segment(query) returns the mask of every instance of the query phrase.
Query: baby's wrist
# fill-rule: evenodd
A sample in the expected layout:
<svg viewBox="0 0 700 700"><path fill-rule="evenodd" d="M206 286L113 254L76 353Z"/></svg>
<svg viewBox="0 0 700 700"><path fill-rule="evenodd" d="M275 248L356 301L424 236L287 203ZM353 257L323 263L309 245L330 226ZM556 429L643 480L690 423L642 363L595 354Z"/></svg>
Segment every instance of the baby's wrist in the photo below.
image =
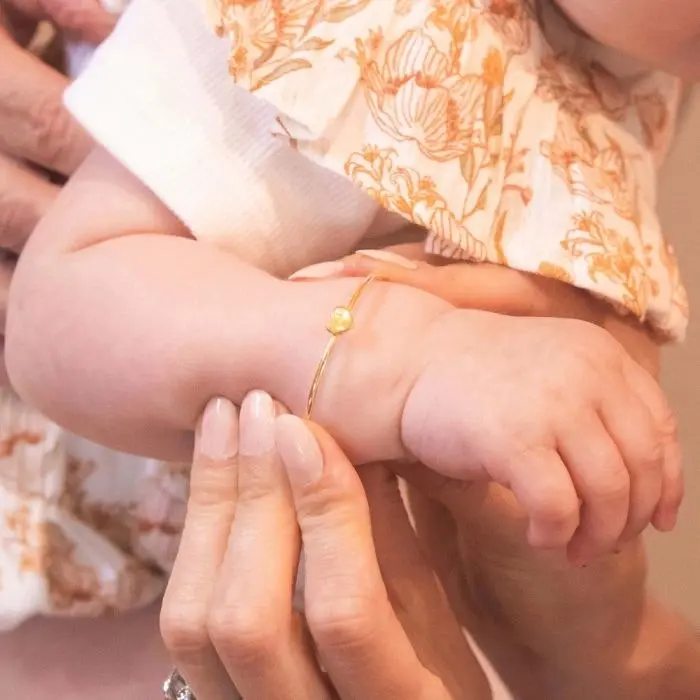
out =
<svg viewBox="0 0 700 700"><path fill-rule="evenodd" d="M444 301L422 291L399 285L374 281L366 289L355 305L353 329L339 337L321 374L312 417L329 431L356 462L396 459L404 455L401 439L401 418L403 406L417 374L416 364L410 360L412 349L435 319L453 308ZM290 315L299 324L294 333L300 340L278 359L274 394L296 413L304 415L311 384L329 338L326 325L334 309L346 305L361 283L359 279L339 279L320 282L288 283L286 303L299 311Z"/></svg>

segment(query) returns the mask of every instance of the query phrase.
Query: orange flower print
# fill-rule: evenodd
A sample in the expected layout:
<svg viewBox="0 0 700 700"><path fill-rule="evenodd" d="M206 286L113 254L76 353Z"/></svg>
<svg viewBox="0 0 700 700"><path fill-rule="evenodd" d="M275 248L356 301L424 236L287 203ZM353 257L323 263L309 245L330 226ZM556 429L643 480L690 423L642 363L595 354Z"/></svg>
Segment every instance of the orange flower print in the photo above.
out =
<svg viewBox="0 0 700 700"><path fill-rule="evenodd" d="M617 79L599 65L584 65L576 63L565 57L557 55L547 57L542 60L538 76L537 96L547 102L556 102L560 109L577 116L605 112L610 118L619 119L623 117L629 104L629 96L622 89Z"/></svg>
<svg viewBox="0 0 700 700"><path fill-rule="evenodd" d="M229 69L234 80L238 80L242 77L251 74L264 56L274 53L278 44L278 30L277 13L271 0L262 0L258 3L247 0L229 0L221 4L222 18L221 32L225 31L231 42ZM295 15L298 19L300 14L298 8Z"/></svg>
<svg viewBox="0 0 700 700"><path fill-rule="evenodd" d="M483 8L483 18L502 36L504 44L508 52L512 54L522 54L530 47L531 39L531 11L528 0L471 0L472 4L477 7Z"/></svg>
<svg viewBox="0 0 700 700"><path fill-rule="evenodd" d="M672 125L667 103L658 91L647 94L635 96L635 105L640 123L642 128L645 145L656 154L665 150L668 144L668 135L669 129Z"/></svg>
<svg viewBox="0 0 700 700"><path fill-rule="evenodd" d="M345 171L348 177L385 208L392 212L398 213L420 225L427 225L435 209L447 206L444 200L436 191L434 182L429 178L423 177L415 170L398 166L394 163L395 151L368 146L362 153L353 154L346 164Z"/></svg>
<svg viewBox="0 0 700 700"><path fill-rule="evenodd" d="M604 149L598 150L594 159L591 181L593 191L601 193L602 198L608 200L620 216L636 223L638 218L637 188L634 178L634 172L619 144L610 138L608 144Z"/></svg>
<svg viewBox="0 0 700 700"><path fill-rule="evenodd" d="M606 227L601 212L594 211L587 214L577 215L574 219L574 228L567 233L561 246L575 258L582 258L586 260L590 278L594 283L600 275L612 282L620 285L624 291L621 300L624 306L641 319L645 318L651 297L658 295L658 285L649 275L645 261L639 257L632 242L614 230Z"/></svg>
<svg viewBox="0 0 700 700"><path fill-rule="evenodd" d="M554 279L567 284L573 284L574 280L572 274L563 267L553 263L544 261L539 264L538 273L543 276L549 278Z"/></svg>
<svg viewBox="0 0 700 700"><path fill-rule="evenodd" d="M397 140L414 142L427 157L442 162L458 158L469 150L478 134L478 125L482 122L486 87L480 75L462 75L452 72L449 56L439 50L431 37L424 30L416 30L407 33L389 47L381 65L371 58L364 44L358 41L358 58L368 106L377 124L383 131Z"/></svg>
<svg viewBox="0 0 700 700"><path fill-rule="evenodd" d="M677 256L673 247L670 243L665 243L661 248L659 252L662 264L666 270L671 283L672 295L672 304L682 317L688 319L690 312L688 295L681 278L678 260Z"/></svg>
<svg viewBox="0 0 700 700"><path fill-rule="evenodd" d="M398 166L394 163L395 152L390 149L382 150L368 146L362 153L354 154L347 163L345 169L348 176L387 210L401 214L410 221L429 230L452 247L456 259L484 260L486 255L485 245L470 233L463 222L450 210L446 201L436 190L435 183L429 178L423 177L415 170Z"/></svg>
<svg viewBox="0 0 700 700"><path fill-rule="evenodd" d="M372 0L221 0L219 11L218 33L230 39L229 70L234 80L245 85L254 91L290 73L311 68L313 55L328 48L335 41L324 36L322 30L325 25L342 22L363 10Z"/></svg>
<svg viewBox="0 0 700 700"><path fill-rule="evenodd" d="M583 119L578 119L567 113L561 113L558 120L556 135L554 141L541 143L541 153L549 159L554 171L566 184L572 194L584 197L590 201L599 204L610 204L621 217L636 223L638 219L637 186L635 181L634 172L629 160L618 143L610 137L606 138L606 143L602 148L597 145L589 132Z"/></svg>
<svg viewBox="0 0 700 700"><path fill-rule="evenodd" d="M456 260L462 260L476 262L483 262L486 258L486 248L483 242L477 239L467 228L463 223L459 222L453 213L447 209L436 209L431 217L429 229L439 240L448 244L453 249L449 256Z"/></svg>

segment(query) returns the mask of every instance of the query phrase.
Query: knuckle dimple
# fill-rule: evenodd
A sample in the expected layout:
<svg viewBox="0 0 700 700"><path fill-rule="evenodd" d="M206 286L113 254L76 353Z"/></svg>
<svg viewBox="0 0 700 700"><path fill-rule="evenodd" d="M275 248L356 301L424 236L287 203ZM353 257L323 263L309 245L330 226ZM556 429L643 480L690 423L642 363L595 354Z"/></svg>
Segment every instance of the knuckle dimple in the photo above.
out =
<svg viewBox="0 0 700 700"><path fill-rule="evenodd" d="M169 604L166 599L160 615L160 626L161 636L167 649L175 654L198 653L209 645L209 639L206 624L206 618L204 614L179 605L177 603Z"/></svg>
<svg viewBox="0 0 700 700"><path fill-rule="evenodd" d="M365 597L346 597L342 600L317 601L309 604L306 611L307 620L311 634L319 647L339 649L356 649L361 647L370 640L376 628L376 616L374 608L369 599Z"/></svg>
<svg viewBox="0 0 700 700"><path fill-rule="evenodd" d="M340 481L336 484L332 484L314 493L310 494L298 504L298 509L301 527L307 533L315 532L319 533L342 528L348 524L369 518L369 505L361 492L353 492L346 488L344 483Z"/></svg>
<svg viewBox="0 0 700 700"><path fill-rule="evenodd" d="M665 446L662 438L650 438L646 447L642 455L638 461L638 467L642 472L647 473L658 471L660 475L661 466L663 462L665 454Z"/></svg>
<svg viewBox="0 0 700 700"><path fill-rule="evenodd" d="M537 520L550 526L562 528L577 518L578 504L571 499L562 494L559 490L551 489L542 489L533 497L532 508L532 514Z"/></svg>
<svg viewBox="0 0 700 700"><path fill-rule="evenodd" d="M661 435L662 441L666 443L680 443L678 417L669 407L659 423L659 428Z"/></svg>
<svg viewBox="0 0 700 700"><path fill-rule="evenodd" d="M267 612L252 605L234 604L213 609L207 617L207 629L214 646L228 657L235 664L249 666L274 657L276 648L280 638L280 622Z"/></svg>
<svg viewBox="0 0 700 700"><path fill-rule="evenodd" d="M596 480L589 488L590 497L595 500L613 504L625 501L629 498L630 490L630 480L626 471L613 471L611 468L608 478Z"/></svg>

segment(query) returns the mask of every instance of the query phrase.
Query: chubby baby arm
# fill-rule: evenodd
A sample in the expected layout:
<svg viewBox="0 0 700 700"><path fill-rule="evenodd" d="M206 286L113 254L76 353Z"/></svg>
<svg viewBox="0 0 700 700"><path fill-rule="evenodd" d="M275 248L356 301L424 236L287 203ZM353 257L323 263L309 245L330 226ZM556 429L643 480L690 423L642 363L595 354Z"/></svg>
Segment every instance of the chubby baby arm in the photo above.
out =
<svg viewBox="0 0 700 700"><path fill-rule="evenodd" d="M224 395L238 402L250 388L263 388L297 412L303 411L309 385L327 339L325 323L334 305L345 303L358 285L355 280L332 280L311 284L296 284L276 279L239 261L232 254L195 240L150 191L106 153L97 150L73 178L34 235L17 269L8 322L8 365L12 380L20 395L66 428L114 448L171 459L189 459L195 421L210 396ZM339 344L319 395L318 416L358 461L400 455L400 411L411 377L397 367L396 358L406 341L450 305L428 294L396 285L374 285L363 297L356 329ZM363 410L371 396L372 414Z"/></svg>
<svg viewBox="0 0 700 700"><path fill-rule="evenodd" d="M658 387L610 335L590 324L568 319L517 318L456 307L427 292L404 284L376 283L362 296L356 329L343 337L323 378L315 419L327 427L356 462L398 458L408 452L437 472L464 480L487 478L513 489L530 517L532 544L561 547L577 536L576 554L584 556L611 548L622 535L637 534L655 513L660 528L671 526L682 490L675 435L666 430L667 405ZM99 152L82 168L38 230L19 266L9 316L8 363L11 379L26 399L71 430L120 449L175 459L187 459L196 418L210 396L224 395L237 402L252 388L264 388L299 414L303 411L308 389L327 339L325 323L332 308L349 300L359 281L347 278L281 282L240 262L231 254L193 239L144 187L106 155Z"/></svg>

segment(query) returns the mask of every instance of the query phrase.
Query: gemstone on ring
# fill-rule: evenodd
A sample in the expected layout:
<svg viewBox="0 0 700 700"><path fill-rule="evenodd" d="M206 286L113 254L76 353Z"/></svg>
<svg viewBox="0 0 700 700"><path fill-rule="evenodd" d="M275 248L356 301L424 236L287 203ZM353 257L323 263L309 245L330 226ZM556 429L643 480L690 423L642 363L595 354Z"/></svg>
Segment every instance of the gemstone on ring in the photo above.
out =
<svg viewBox="0 0 700 700"><path fill-rule="evenodd" d="M163 684L164 700L196 700L195 696L180 673L175 669Z"/></svg>

